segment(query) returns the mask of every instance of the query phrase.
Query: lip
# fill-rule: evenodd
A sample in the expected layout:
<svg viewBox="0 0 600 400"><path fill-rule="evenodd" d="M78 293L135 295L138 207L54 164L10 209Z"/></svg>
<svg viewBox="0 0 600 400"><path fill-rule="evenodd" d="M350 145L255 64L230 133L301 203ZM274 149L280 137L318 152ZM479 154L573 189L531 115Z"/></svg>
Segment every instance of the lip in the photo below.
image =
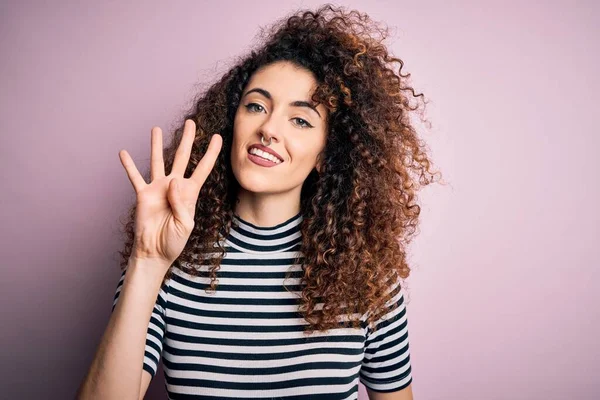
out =
<svg viewBox="0 0 600 400"><path fill-rule="evenodd" d="M276 157L282 162L284 161L283 158L278 153L271 149L262 145L263 144L254 144L248 147L248 152L253 148L257 148Z"/></svg>
<svg viewBox="0 0 600 400"><path fill-rule="evenodd" d="M271 161L266 160L259 156L248 153L247 157L248 157L249 160L255 164L260 165L260 166L269 168L277 166L281 164L276 164Z"/></svg>

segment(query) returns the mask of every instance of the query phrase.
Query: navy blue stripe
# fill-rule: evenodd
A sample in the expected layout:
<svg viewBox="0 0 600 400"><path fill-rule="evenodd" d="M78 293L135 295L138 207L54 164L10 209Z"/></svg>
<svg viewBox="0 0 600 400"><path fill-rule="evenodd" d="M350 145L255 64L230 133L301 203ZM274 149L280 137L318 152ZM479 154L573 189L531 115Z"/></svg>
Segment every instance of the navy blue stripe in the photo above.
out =
<svg viewBox="0 0 600 400"><path fill-rule="evenodd" d="M364 336L359 333L355 335L323 336L312 336L299 338L279 339L235 339L204 337L198 337L179 334L171 332L167 332L167 339L189 343L229 346L254 347L283 346L302 344L323 343L337 343L341 342L348 343L355 343L364 342Z"/></svg>
<svg viewBox="0 0 600 400"><path fill-rule="evenodd" d="M148 364L144 363L143 366L143 370L145 370L150 374L152 378L154 377L156 373Z"/></svg>
<svg viewBox="0 0 600 400"><path fill-rule="evenodd" d="M229 366L220 366L197 363L174 363L163 357L163 365L170 370L177 371L191 371L226 374L239 375L272 375L318 369L327 370L349 370L360 365L360 361L356 362L314 362L300 363L286 366L253 368L244 368Z"/></svg>
<svg viewBox="0 0 600 400"><path fill-rule="evenodd" d="M300 305L300 298L295 298L281 299L275 298L271 299L263 298L226 298L212 297L208 295L200 296L181 291L172 287L169 288L170 295L175 296L192 301L208 304L239 305L263 305L267 306L272 305L282 306L287 305ZM218 291L220 286L216 286Z"/></svg>
<svg viewBox="0 0 600 400"><path fill-rule="evenodd" d="M374 381L370 378L365 377L361 373L361 380L363 384L371 390L380 393L389 393L399 391L407 387L412 383L413 379L412 377L406 382L404 384L387 389L383 390L379 389L375 390L370 387L369 383L378 384L387 384L395 382L393 381L384 380L382 381ZM395 380L399 381L406 378L406 374L400 374L401 378ZM410 367L407 369L407 373L410 373L411 368Z"/></svg>
<svg viewBox="0 0 600 400"><path fill-rule="evenodd" d="M372 373L384 373L394 371L401 368L407 364L410 363L410 352L405 358L394 364L387 366L374 368L365 366L363 362L363 364L362 368L361 366L361 371Z"/></svg>
<svg viewBox="0 0 600 400"><path fill-rule="evenodd" d="M299 213L285 221L281 223L271 227L260 227L249 222L241 218L239 215L235 214L233 216L233 220L236 224L240 222L256 230L267 233L267 232L276 230L288 224L291 224L292 222L301 218L301 211ZM299 226L300 224L296 225Z"/></svg>
<svg viewBox="0 0 600 400"><path fill-rule="evenodd" d="M406 332L396 339L389 342L383 345L376 347L366 349L365 352L367 354L374 354L388 349L407 339L408 337L408 332ZM401 330L405 324L403 324L398 327L386 333L386 336L392 336L396 333Z"/></svg>
<svg viewBox="0 0 600 400"><path fill-rule="evenodd" d="M300 253L299 256L290 257L284 258L252 258L251 256L247 258L239 258L237 259L224 257L221 262L221 265L248 266L250 271L252 266L267 266L265 267L274 266L290 266L293 264L301 264L304 257ZM209 259L198 260L198 265L202 265L204 267L211 265Z"/></svg>
<svg viewBox="0 0 600 400"><path fill-rule="evenodd" d="M146 350L144 354L147 357L153 361L158 365L158 361L159 361L153 354Z"/></svg>
<svg viewBox="0 0 600 400"><path fill-rule="evenodd" d="M304 318L300 312L252 312L240 310L238 311L220 311L206 310L188 307L171 302L170 309L176 311L196 316L213 317L227 319L258 319L256 320L265 319L269 320L274 319L285 319Z"/></svg>
<svg viewBox="0 0 600 400"><path fill-rule="evenodd" d="M217 270L216 275L217 278L245 279L255 279L259 280L264 279L285 279L287 274L287 278L296 278L298 279L304 277L304 271L300 270L299 271L283 272L265 272L261 271L257 272L237 272ZM206 270L196 272L198 277L206 278L210 278L210 272Z"/></svg>
<svg viewBox="0 0 600 400"><path fill-rule="evenodd" d="M288 400L339 400L344 399L353 394L358 392L358 385L356 385L347 391L342 393L336 393L316 394L284 396L286 397L281 399ZM169 393L169 398L172 400L197 400L199 396L195 395L173 393ZM202 400L231 400L231 397L211 396L201 395ZM252 399L248 397L243 397L239 396L233 397L238 400ZM255 397L251 398L255 400ZM276 399L274 396L272 399Z"/></svg>
<svg viewBox="0 0 600 400"><path fill-rule="evenodd" d="M346 377L305 378L284 381L268 382L224 382L205 379L172 378L167 376L166 380L168 384L179 386L200 387L236 390L273 390L300 387L343 385L351 383L354 379L354 376Z"/></svg>
<svg viewBox="0 0 600 400"><path fill-rule="evenodd" d="M167 325L173 325L183 327L190 329L195 329L203 331L239 332L261 332L265 333L290 332L300 332L304 331L304 325L291 325L271 326L249 325L242 325L228 324L228 325L200 323L177 319L177 318L167 316ZM341 328L343 327L343 322L341 322L337 325Z"/></svg>
<svg viewBox="0 0 600 400"><path fill-rule="evenodd" d="M252 244L242 241L232 236L228 238L230 242L240 247L254 251L266 252L281 251L296 246L301 242L302 238L299 237L290 241L275 245L268 245L270 246Z"/></svg>
<svg viewBox="0 0 600 400"><path fill-rule="evenodd" d="M372 346L373 344L381 341L405 328L407 325L407 320L402 321L404 322L398 324L397 326L383 334L371 339L371 338L366 340L368 346ZM377 325L380 330L392 324L397 323L397 321L403 318L406 313L406 309L404 309L399 313L398 313L396 317L387 321L384 321Z"/></svg>
<svg viewBox="0 0 600 400"><path fill-rule="evenodd" d="M354 356L362 354L362 348L311 348L295 351L280 353L271 352L261 353L244 353L238 352L234 353L199 350L180 349L171 347L167 341L164 345L164 350L170 354L180 356L199 357L212 358L224 360L250 360L254 361L269 360L279 360L312 355L324 355L322 354Z"/></svg>

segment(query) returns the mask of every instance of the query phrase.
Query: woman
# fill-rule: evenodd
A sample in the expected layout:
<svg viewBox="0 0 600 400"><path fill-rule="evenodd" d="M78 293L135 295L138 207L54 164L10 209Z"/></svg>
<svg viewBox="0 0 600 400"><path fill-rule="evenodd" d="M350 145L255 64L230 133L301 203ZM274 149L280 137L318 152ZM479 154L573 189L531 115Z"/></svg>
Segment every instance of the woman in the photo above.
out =
<svg viewBox="0 0 600 400"><path fill-rule="evenodd" d="M410 275L404 249L416 227L420 209L415 202L417 185L431 183L430 161L409 120L409 95L418 98L404 80L409 76L393 72L391 63L401 61L390 56L381 42L387 33L373 24L366 15L325 5L314 12L300 12L275 25L259 48L248 55L198 98L163 155L161 129L152 128L150 184L141 176L126 150L118 154L138 197L126 225L127 240L122 255L123 274L117 288L112 316L87 376L79 391L79 398L142 398L162 359L170 399L210 398L357 399L359 380L367 387L371 399L412 399L412 381L405 305L401 282Z"/></svg>

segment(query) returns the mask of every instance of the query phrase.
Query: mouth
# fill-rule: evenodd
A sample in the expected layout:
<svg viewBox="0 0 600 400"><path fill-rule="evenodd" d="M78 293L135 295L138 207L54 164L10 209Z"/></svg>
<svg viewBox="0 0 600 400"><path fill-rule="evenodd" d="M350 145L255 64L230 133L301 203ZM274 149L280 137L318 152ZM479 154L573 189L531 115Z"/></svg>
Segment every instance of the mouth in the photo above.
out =
<svg viewBox="0 0 600 400"><path fill-rule="evenodd" d="M250 161L260 166L269 168L271 167L275 167L283 163L284 162L277 159L277 161L273 161L272 159L265 158L259 155L255 154L253 154L249 151L247 156Z"/></svg>
<svg viewBox="0 0 600 400"><path fill-rule="evenodd" d="M271 148L264 146L261 144L253 144L248 147L247 151L248 153L257 157L261 157L263 159L271 161L277 165L278 165L284 162L283 158L277 152Z"/></svg>

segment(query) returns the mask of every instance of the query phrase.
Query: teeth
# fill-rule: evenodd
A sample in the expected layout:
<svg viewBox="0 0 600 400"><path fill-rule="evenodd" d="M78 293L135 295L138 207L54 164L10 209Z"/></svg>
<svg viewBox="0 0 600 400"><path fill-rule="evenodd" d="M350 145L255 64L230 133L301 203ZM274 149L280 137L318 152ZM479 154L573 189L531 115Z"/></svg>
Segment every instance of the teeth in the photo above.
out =
<svg viewBox="0 0 600 400"><path fill-rule="evenodd" d="M255 148L250 149L250 154L253 154L261 157L278 164L282 162L276 157L259 149Z"/></svg>

